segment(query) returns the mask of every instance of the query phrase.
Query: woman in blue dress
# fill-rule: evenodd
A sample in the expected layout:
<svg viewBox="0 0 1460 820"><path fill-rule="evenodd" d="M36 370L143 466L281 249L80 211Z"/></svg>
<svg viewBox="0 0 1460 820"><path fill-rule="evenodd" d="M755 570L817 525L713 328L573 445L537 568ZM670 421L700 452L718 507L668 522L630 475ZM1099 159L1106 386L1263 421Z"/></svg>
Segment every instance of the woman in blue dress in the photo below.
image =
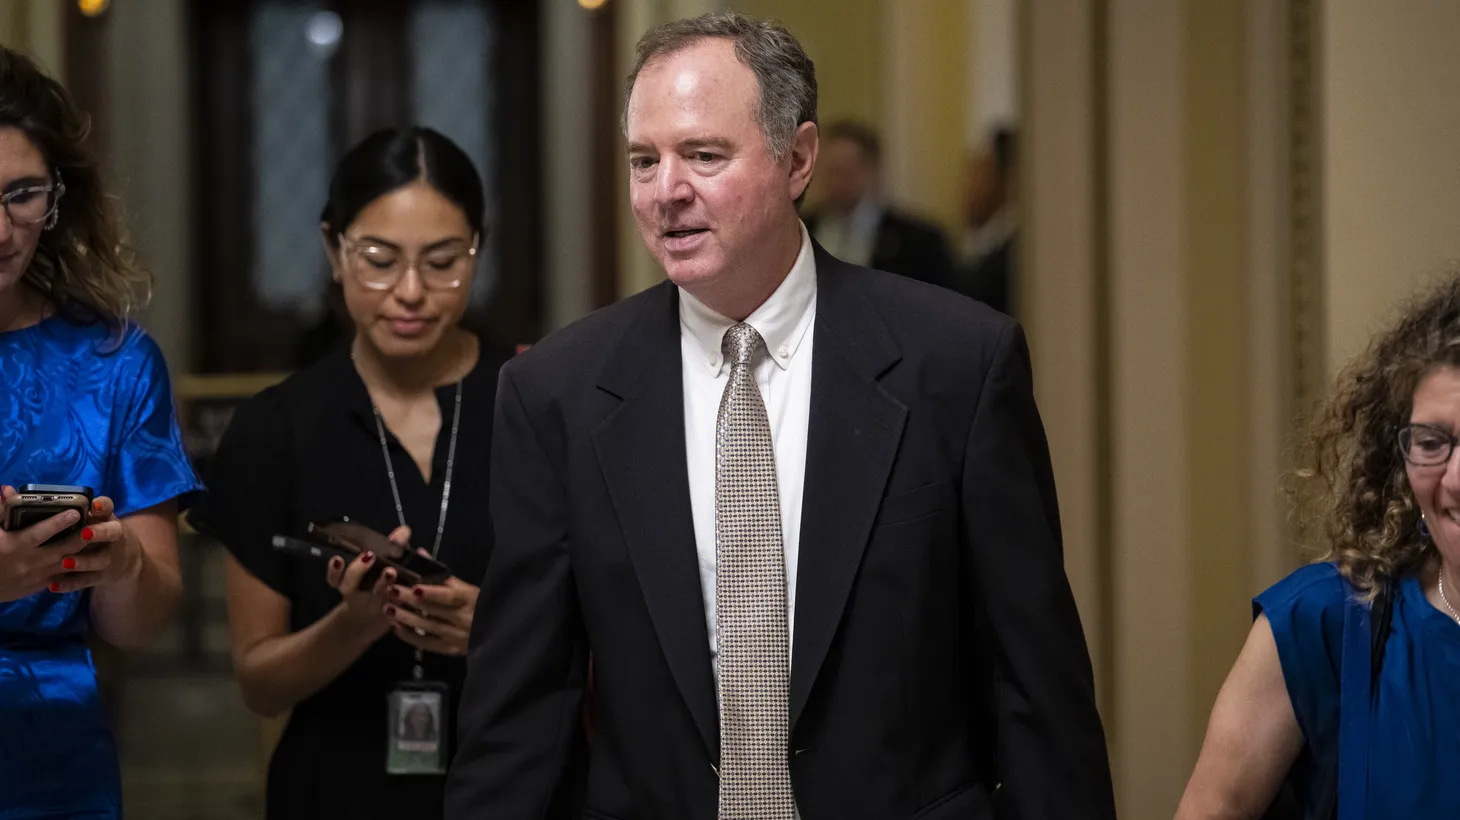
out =
<svg viewBox="0 0 1460 820"><path fill-rule="evenodd" d="M148 278L124 252L116 215L101 188L99 172L83 147L86 124L59 85L13 51L0 49L0 387L0 477L6 504L15 497L14 486L28 483L90 486L97 493L82 530L52 545L39 544L77 520L73 511L0 536L0 820L63 818L95 820L121 817L120 777L114 742L104 712L86 639L90 633L123 650L146 645L173 615L181 588L176 545L178 511L200 487L182 447L165 365L156 344L127 318L140 305Z"/></svg>
<svg viewBox="0 0 1460 820"><path fill-rule="evenodd" d="M1460 569L1460 458L1453 456L1460 431L1460 279L1452 278L1415 300L1345 373L1312 431L1310 467L1299 474L1328 542L1324 558L1292 573L1254 599L1254 627L1215 703L1200 756L1176 816L1180 820L1262 817L1285 781L1306 819L1328 814L1335 792L1339 819L1460 818ZM1391 600L1387 638L1372 628L1385 620L1375 599ZM1369 652L1376 633L1382 652Z"/></svg>

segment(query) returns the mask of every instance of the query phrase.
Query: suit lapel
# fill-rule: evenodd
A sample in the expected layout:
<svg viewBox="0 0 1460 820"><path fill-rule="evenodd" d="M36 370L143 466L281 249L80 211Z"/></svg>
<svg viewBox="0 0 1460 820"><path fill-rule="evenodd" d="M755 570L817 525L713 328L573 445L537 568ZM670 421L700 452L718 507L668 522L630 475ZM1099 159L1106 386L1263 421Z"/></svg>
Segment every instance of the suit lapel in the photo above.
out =
<svg viewBox="0 0 1460 820"><path fill-rule="evenodd" d="M901 358L885 325L858 284L865 272L832 258L816 246L818 288L809 430L800 541L790 699L790 722L794 730L842 617L901 438L907 409L880 386L877 379Z"/></svg>
<svg viewBox="0 0 1460 820"><path fill-rule="evenodd" d="M650 307L624 336L599 381L599 387L623 402L593 431L592 439L619 523L658 638L676 682L713 759L718 759L718 721L688 484L677 291L672 284L662 284L663 297L647 300Z"/></svg>

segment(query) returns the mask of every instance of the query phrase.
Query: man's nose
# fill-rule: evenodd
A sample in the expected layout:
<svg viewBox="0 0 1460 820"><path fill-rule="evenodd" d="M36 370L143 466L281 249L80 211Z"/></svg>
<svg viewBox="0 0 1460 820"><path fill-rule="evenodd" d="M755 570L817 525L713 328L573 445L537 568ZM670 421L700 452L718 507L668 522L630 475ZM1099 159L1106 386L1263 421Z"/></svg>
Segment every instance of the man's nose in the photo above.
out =
<svg viewBox="0 0 1460 820"><path fill-rule="evenodd" d="M660 162L658 177L656 181L655 196L656 205L665 206L685 201L692 197L692 189L689 184L687 170L682 162L674 158Z"/></svg>

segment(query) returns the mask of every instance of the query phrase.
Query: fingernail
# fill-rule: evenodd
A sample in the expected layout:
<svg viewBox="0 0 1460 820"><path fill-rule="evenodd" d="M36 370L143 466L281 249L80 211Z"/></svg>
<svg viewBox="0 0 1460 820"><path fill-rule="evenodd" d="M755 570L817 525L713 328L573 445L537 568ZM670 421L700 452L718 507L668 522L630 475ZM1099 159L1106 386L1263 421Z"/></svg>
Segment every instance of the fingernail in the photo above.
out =
<svg viewBox="0 0 1460 820"><path fill-rule="evenodd" d="M82 530L81 535L82 540L87 541L92 540L94 536L94 532L91 528L87 527Z"/></svg>
<svg viewBox="0 0 1460 820"><path fill-rule="evenodd" d="M52 582L49 586L49 590L53 593L58 593L60 590L60 584L57 582Z"/></svg>
<svg viewBox="0 0 1460 820"><path fill-rule="evenodd" d="M343 562L339 557L335 557L331 559L330 564L332 568L337 569L341 568L343 566Z"/></svg>
<svg viewBox="0 0 1460 820"><path fill-rule="evenodd" d="M393 599L399 598L399 590L393 586L388 589L388 595Z"/></svg>
<svg viewBox="0 0 1460 820"><path fill-rule="evenodd" d="M390 618L394 618L396 614L396 609L392 606L387 606L385 609L385 615Z"/></svg>
<svg viewBox="0 0 1460 820"><path fill-rule="evenodd" d="M76 560L72 557L67 557L63 559L62 565L65 570L73 570L76 566Z"/></svg>
<svg viewBox="0 0 1460 820"><path fill-rule="evenodd" d="M95 500L92 504L92 510L99 513L102 509L102 502L99 500Z"/></svg>
<svg viewBox="0 0 1460 820"><path fill-rule="evenodd" d="M413 594L418 598L424 598L424 591L421 587L417 587L413 589Z"/></svg>
<svg viewBox="0 0 1460 820"><path fill-rule="evenodd" d="M397 576L396 572L392 569L387 568L383 573L385 577L388 582L394 582Z"/></svg>
<svg viewBox="0 0 1460 820"><path fill-rule="evenodd" d="M373 552L367 551L362 557L362 563L367 564L371 563L374 558Z"/></svg>

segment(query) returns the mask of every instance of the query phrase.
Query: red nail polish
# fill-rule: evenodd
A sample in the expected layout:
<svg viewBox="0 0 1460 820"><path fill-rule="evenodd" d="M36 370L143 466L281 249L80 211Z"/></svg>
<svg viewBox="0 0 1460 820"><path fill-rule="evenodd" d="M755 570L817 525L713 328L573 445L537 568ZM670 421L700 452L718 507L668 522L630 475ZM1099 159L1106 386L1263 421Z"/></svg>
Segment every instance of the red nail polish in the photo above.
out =
<svg viewBox="0 0 1460 820"><path fill-rule="evenodd" d="M99 500L95 500L92 504L92 510L99 513L102 509L102 502Z"/></svg>
<svg viewBox="0 0 1460 820"><path fill-rule="evenodd" d="M91 528L87 527L82 530L81 535L82 540L87 541L92 540L94 536L94 532Z"/></svg>
<svg viewBox="0 0 1460 820"><path fill-rule="evenodd" d="M385 609L385 613L387 617L394 618L396 614L396 609L392 606L387 606Z"/></svg>
<svg viewBox="0 0 1460 820"><path fill-rule="evenodd" d="M413 589L413 593L418 599L423 598L425 593L423 588L417 587Z"/></svg>
<svg viewBox="0 0 1460 820"><path fill-rule="evenodd" d="M361 560L363 564L368 564L372 562L374 558L373 552L367 552L362 556Z"/></svg>
<svg viewBox="0 0 1460 820"><path fill-rule="evenodd" d="M58 593L60 590L60 584L57 582L52 582L49 586L49 590L53 593Z"/></svg>
<svg viewBox="0 0 1460 820"><path fill-rule="evenodd" d="M62 565L65 570L74 570L76 566L76 560L72 557L67 557L63 559Z"/></svg>

